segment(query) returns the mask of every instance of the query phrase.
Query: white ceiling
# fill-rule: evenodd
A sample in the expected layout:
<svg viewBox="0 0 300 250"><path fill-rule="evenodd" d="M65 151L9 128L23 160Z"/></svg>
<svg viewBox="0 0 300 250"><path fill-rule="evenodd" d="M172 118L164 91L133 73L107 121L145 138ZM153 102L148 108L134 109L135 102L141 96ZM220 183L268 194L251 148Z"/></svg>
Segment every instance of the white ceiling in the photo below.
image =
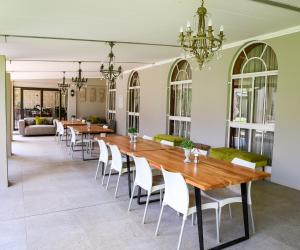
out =
<svg viewBox="0 0 300 250"><path fill-rule="evenodd" d="M194 0L77 0L70 1L63 0L0 0L0 34L26 35L111 40L171 44L176 45L179 27L185 25L187 20L192 20L195 13L201 2ZM300 13L245 0L207 0L205 4L213 20L213 25L217 30L222 23L225 27L226 43L235 42L263 34L273 32L291 27L300 25ZM0 37L0 54L6 55L7 59L15 60L42 59L67 60L75 61L82 60L94 60L101 61L106 59L109 50L108 45L99 43L15 38L7 38L6 43L4 37ZM135 61L151 63L179 56L181 52L179 48L117 44L115 48L116 61ZM7 62L7 71L32 71L30 72L14 72L11 77L15 79L46 78L61 78L61 73L51 71L75 71L79 68L77 63ZM87 77L99 77L98 69L101 63L84 63L82 67ZM300 7L300 0L279 0L285 3ZM123 69L131 69L144 64L123 64ZM77 72L67 72L69 78ZM47 72L32 72L34 71L49 71Z"/></svg>

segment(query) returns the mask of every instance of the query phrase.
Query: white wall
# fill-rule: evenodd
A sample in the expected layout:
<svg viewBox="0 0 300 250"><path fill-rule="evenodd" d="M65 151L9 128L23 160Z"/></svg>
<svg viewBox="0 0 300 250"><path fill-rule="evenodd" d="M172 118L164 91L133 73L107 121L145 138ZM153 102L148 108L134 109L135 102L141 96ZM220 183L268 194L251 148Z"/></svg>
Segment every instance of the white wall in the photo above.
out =
<svg viewBox="0 0 300 250"><path fill-rule="evenodd" d="M107 117L106 116L106 82L105 80L95 79L89 79L87 83L87 86L84 91L85 91L86 95L85 101L81 100L79 91L77 91L76 105L77 107L77 117L81 117L96 116L103 118ZM96 98L96 100L91 100L92 95L95 90Z"/></svg>

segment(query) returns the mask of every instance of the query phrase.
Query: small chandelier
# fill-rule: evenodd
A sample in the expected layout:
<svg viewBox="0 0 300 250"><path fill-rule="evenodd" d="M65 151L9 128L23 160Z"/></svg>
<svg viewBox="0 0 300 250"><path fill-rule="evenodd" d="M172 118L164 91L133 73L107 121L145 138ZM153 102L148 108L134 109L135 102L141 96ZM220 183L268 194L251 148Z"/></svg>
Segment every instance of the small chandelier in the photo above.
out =
<svg viewBox="0 0 300 250"><path fill-rule="evenodd" d="M74 82L76 87L77 87L79 91L81 88L86 86L86 81L87 83L88 79L81 76L82 74L81 63L80 61L78 62L79 64L78 76L74 78L73 76L72 78L72 82Z"/></svg>
<svg viewBox="0 0 300 250"><path fill-rule="evenodd" d="M63 71L63 79L62 83L58 83L58 87L62 95L62 96L66 96L68 92L68 89L70 86L71 85L66 83L65 75L65 71Z"/></svg>
<svg viewBox="0 0 300 250"><path fill-rule="evenodd" d="M112 50L115 43L113 42L109 42L109 45L111 49L109 54L108 57L109 58L108 67L107 69L104 69L104 65L102 64L100 68L100 73L102 74L103 78L108 80L110 82L114 82L116 78L118 78L122 72L122 68L120 65L117 70L115 69L114 68L114 60L115 56Z"/></svg>
<svg viewBox="0 0 300 250"><path fill-rule="evenodd" d="M223 26L220 27L220 31L217 38L215 37L213 28L212 27L212 20L209 18L207 28L206 26L207 10L204 6L204 0L202 0L201 8L200 6L197 11L198 19L198 29L194 32L191 27L190 22L187 23L187 27L185 33L182 27L180 29L179 39L180 43L184 50L192 54L196 59L198 63L200 70L204 63L209 61L214 55L214 53L218 51L221 47L224 40L225 35L224 34L224 30Z"/></svg>

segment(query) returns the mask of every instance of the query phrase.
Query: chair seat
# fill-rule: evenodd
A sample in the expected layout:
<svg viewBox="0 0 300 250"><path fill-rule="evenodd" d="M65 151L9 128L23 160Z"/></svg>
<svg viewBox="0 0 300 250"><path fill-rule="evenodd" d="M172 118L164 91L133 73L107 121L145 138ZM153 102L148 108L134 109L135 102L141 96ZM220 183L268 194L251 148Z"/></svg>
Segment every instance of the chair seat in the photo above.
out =
<svg viewBox="0 0 300 250"><path fill-rule="evenodd" d="M222 189L218 189L206 191L205 190L205 194L210 198L214 200L218 201L230 198L238 197L242 195L241 194L229 188L220 188Z"/></svg>
<svg viewBox="0 0 300 250"><path fill-rule="evenodd" d="M164 180L163 175L155 175L154 177L153 175L153 180L152 184L153 186L162 185L163 184L164 186Z"/></svg>
<svg viewBox="0 0 300 250"><path fill-rule="evenodd" d="M155 175L154 177L153 175L152 187L151 191L154 192L165 188L165 185L163 175Z"/></svg>
<svg viewBox="0 0 300 250"><path fill-rule="evenodd" d="M206 196L201 195L201 202L202 210L211 209L217 209L218 207L218 203L214 200ZM194 192L190 191L189 196L189 208L188 215L192 214L196 212L196 201Z"/></svg>
<svg viewBox="0 0 300 250"><path fill-rule="evenodd" d="M221 207L231 203L234 202L242 202L241 194L239 192L235 192L235 191L229 188L221 188L223 189L219 189L207 191L204 194L204 195L213 200L219 202L219 204Z"/></svg>

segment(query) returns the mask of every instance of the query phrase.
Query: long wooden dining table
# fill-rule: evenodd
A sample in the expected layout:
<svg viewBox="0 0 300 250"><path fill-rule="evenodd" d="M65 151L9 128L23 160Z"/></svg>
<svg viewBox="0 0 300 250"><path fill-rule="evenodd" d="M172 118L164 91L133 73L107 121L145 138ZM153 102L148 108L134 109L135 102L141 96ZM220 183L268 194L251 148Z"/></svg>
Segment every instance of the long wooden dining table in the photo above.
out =
<svg viewBox="0 0 300 250"><path fill-rule="evenodd" d="M104 141L108 144L113 144L118 146L121 152L127 156L127 168L130 169L129 156L145 157L151 166L159 169L163 168L169 171L181 173L188 184L194 187L196 202L197 214L198 230L199 246L201 250L204 250L202 213L201 200L201 191L227 187L227 186L239 184L241 188L241 192L243 213L244 235L238 238L212 248L210 249L222 249L236 244L249 239L249 229L247 197L247 183L250 181L260 180L270 176L270 174L261 171L253 170L226 162L207 157L201 156L198 163L184 163L184 155L183 150L175 147L169 147L163 146L156 142L138 139L136 143L129 143L128 137L122 136L113 136L104 138ZM128 177L128 183L131 191L131 181Z"/></svg>

